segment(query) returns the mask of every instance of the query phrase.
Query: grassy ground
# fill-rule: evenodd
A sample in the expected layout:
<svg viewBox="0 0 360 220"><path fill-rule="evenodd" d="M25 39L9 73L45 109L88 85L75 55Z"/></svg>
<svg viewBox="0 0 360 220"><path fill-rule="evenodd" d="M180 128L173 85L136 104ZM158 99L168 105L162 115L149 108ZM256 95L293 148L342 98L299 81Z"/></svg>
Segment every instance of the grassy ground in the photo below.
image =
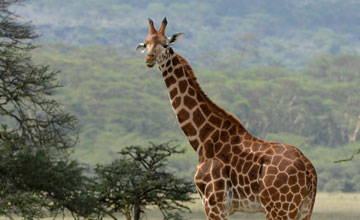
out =
<svg viewBox="0 0 360 220"><path fill-rule="evenodd" d="M354 194L346 193L318 193L315 206L313 215L311 220L360 220L360 193L352 193ZM200 220L205 220L206 218L203 210L203 206L199 199L193 204L188 205L192 210L192 214L185 214L186 219ZM265 216L261 213L257 214L246 214L238 213L231 216L230 215L230 219L259 220L265 220ZM156 211L151 211L147 216L147 220L156 220L161 219L161 215ZM9 220L6 218L0 218L0 220ZM65 220L72 220L72 218L65 218Z"/></svg>
<svg viewBox="0 0 360 220"><path fill-rule="evenodd" d="M312 220L360 220L360 193L351 194L339 193L318 193L313 213ZM203 206L198 199L195 204L190 204L189 206L192 210L192 214L186 215L189 219L198 220L205 220L206 218L203 210ZM265 220L265 216L261 213L255 214L249 214L237 213L229 217L230 219L259 220ZM148 216L149 220L156 219L161 219L161 216L151 212Z"/></svg>

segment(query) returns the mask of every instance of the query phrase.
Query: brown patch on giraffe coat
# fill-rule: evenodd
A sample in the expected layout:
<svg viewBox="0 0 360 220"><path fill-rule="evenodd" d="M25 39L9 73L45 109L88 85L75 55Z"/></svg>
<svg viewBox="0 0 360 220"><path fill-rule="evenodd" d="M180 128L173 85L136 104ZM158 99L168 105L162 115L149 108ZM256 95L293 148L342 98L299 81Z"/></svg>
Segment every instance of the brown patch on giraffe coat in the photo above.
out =
<svg viewBox="0 0 360 220"><path fill-rule="evenodd" d="M235 186L238 184L238 177L236 171L233 169L231 169L230 175L232 184Z"/></svg>
<svg viewBox="0 0 360 220"><path fill-rule="evenodd" d="M305 185L306 180L305 175L305 174L300 172L299 174L298 172L298 180L300 185Z"/></svg>
<svg viewBox="0 0 360 220"><path fill-rule="evenodd" d="M217 130L212 134L211 138L214 143L218 142L219 138L219 132L220 134L219 130Z"/></svg>
<svg viewBox="0 0 360 220"><path fill-rule="evenodd" d="M206 123L200 130L199 135L201 141L203 142L205 139L206 141L206 139L215 128L210 125L211 124Z"/></svg>
<svg viewBox="0 0 360 220"><path fill-rule="evenodd" d="M171 60L168 60L166 64L166 67L169 67L171 63Z"/></svg>
<svg viewBox="0 0 360 220"><path fill-rule="evenodd" d="M215 153L214 152L214 146L211 140L208 140L204 145L205 155L207 158L211 158L214 157Z"/></svg>
<svg viewBox="0 0 360 220"><path fill-rule="evenodd" d="M283 194L287 194L288 193L290 188L289 187L288 185L285 185L280 188L280 193Z"/></svg>
<svg viewBox="0 0 360 220"><path fill-rule="evenodd" d="M168 73L166 70L165 71L164 70L162 74L164 78L165 77L166 77Z"/></svg>
<svg viewBox="0 0 360 220"><path fill-rule="evenodd" d="M272 160L272 164L276 166L278 165L283 158L282 156L276 155L278 156L274 156Z"/></svg>
<svg viewBox="0 0 360 220"><path fill-rule="evenodd" d="M205 190L206 184L202 182L198 182L200 183L196 183L196 185L198 189L199 192L203 195Z"/></svg>
<svg viewBox="0 0 360 220"><path fill-rule="evenodd" d="M244 136L244 139L247 140L251 141L252 139L252 135L250 133L246 132ZM246 131L242 126L240 127L245 131Z"/></svg>
<svg viewBox="0 0 360 220"><path fill-rule="evenodd" d="M177 97L172 101L172 105L175 110L181 103L181 97Z"/></svg>
<svg viewBox="0 0 360 220"><path fill-rule="evenodd" d="M224 121L224 122L222 126L222 129L226 129L230 128L231 124L232 123L228 120Z"/></svg>
<svg viewBox="0 0 360 220"><path fill-rule="evenodd" d="M209 122L215 126L215 127L219 128L221 126L222 122L222 120L220 118L213 115L211 115L209 119Z"/></svg>
<svg viewBox="0 0 360 220"><path fill-rule="evenodd" d="M196 97L199 103L200 102L204 102L204 100L200 92L196 91Z"/></svg>
<svg viewBox="0 0 360 220"><path fill-rule="evenodd" d="M283 203L282 205L282 209L285 210L287 210L288 212L290 205L289 207L289 203Z"/></svg>
<svg viewBox="0 0 360 220"><path fill-rule="evenodd" d="M222 175L224 178L228 178L230 176L230 172L231 168L229 165L226 165L222 170Z"/></svg>
<svg viewBox="0 0 360 220"><path fill-rule="evenodd" d="M256 182L252 182L250 186L253 192L254 193L258 193L259 191L259 183L255 181Z"/></svg>
<svg viewBox="0 0 360 220"><path fill-rule="evenodd" d="M254 142L252 148L253 151L259 151L261 144L258 142Z"/></svg>
<svg viewBox="0 0 360 220"><path fill-rule="evenodd" d="M186 95L184 98L184 105L188 107L190 110L196 106L197 102L196 103L195 99L191 98L190 96Z"/></svg>
<svg viewBox="0 0 360 220"><path fill-rule="evenodd" d="M183 67L178 67L180 68L176 68L174 71L175 74L177 78L180 78L184 76L184 74Z"/></svg>
<svg viewBox="0 0 360 220"><path fill-rule="evenodd" d="M207 117L211 114L211 110L209 108L206 104L201 104L200 107L202 111L205 115Z"/></svg>
<svg viewBox="0 0 360 220"><path fill-rule="evenodd" d="M249 175L250 182L251 181L253 181L257 179L259 175L259 170L260 168L258 164L254 164L251 168L248 175Z"/></svg>
<svg viewBox="0 0 360 220"><path fill-rule="evenodd" d="M195 87L195 85L192 79L190 79L189 77L188 82L191 87Z"/></svg>
<svg viewBox="0 0 360 220"><path fill-rule="evenodd" d="M236 136L231 137L231 144L237 144L241 142L241 140L240 136L236 135Z"/></svg>
<svg viewBox="0 0 360 220"><path fill-rule="evenodd" d="M224 189L225 184L224 179L221 179L217 180L214 184L215 191L222 190Z"/></svg>
<svg viewBox="0 0 360 220"><path fill-rule="evenodd" d="M288 181L288 185L292 186L293 185L297 184L297 176L295 175L293 175L289 177Z"/></svg>
<svg viewBox="0 0 360 220"><path fill-rule="evenodd" d="M170 99L172 100L178 93L178 92L177 88L175 88L169 92Z"/></svg>
<svg viewBox="0 0 360 220"><path fill-rule="evenodd" d="M243 173L248 173L249 169L251 168L252 162L250 161L246 161L248 162L245 162L243 169Z"/></svg>
<svg viewBox="0 0 360 220"><path fill-rule="evenodd" d="M227 131L221 131L220 136L221 141L226 142L229 140L229 136Z"/></svg>
<svg viewBox="0 0 360 220"><path fill-rule="evenodd" d="M204 177L209 171L211 167L211 161L209 161L199 164L199 166L196 173L194 178L196 179L194 180L204 179Z"/></svg>
<svg viewBox="0 0 360 220"><path fill-rule="evenodd" d="M233 155L229 154L229 153L231 149L230 145L225 145L222 149L217 155L218 158L226 164L229 164L232 156Z"/></svg>
<svg viewBox="0 0 360 220"><path fill-rule="evenodd" d="M165 79L165 83L167 88L168 88L175 83L176 83L176 79L172 76L169 76L169 77Z"/></svg>
<svg viewBox="0 0 360 220"><path fill-rule="evenodd" d="M245 184L243 175L239 174L241 175L238 175L238 182L240 186L246 185Z"/></svg>
<svg viewBox="0 0 360 220"><path fill-rule="evenodd" d="M276 154L280 154L286 149L282 146L280 145L276 145L272 147L274 150Z"/></svg>
<svg viewBox="0 0 360 220"><path fill-rule="evenodd" d="M205 175L203 179L203 181L207 182L211 181L211 177L210 173L209 173Z"/></svg>
<svg viewBox="0 0 360 220"><path fill-rule="evenodd" d="M244 147L248 148L249 147L252 145L252 142L248 141L243 141Z"/></svg>
<svg viewBox="0 0 360 220"><path fill-rule="evenodd" d="M197 134L196 130L195 129L190 122L188 123L182 127L182 129L184 132L186 136L193 136Z"/></svg>
<svg viewBox="0 0 360 220"><path fill-rule="evenodd" d="M186 80L181 80L179 83L179 89L181 93L184 93L186 91L188 84Z"/></svg>
<svg viewBox="0 0 360 220"><path fill-rule="evenodd" d="M292 164L292 162L291 161L287 159L283 159L280 163L279 166L279 170L282 171L286 170L288 166Z"/></svg>
<svg viewBox="0 0 360 220"><path fill-rule="evenodd" d="M194 111L193 116L193 120L197 127L199 127L205 122L205 118L201 112L199 108L198 108Z"/></svg>
<svg viewBox="0 0 360 220"><path fill-rule="evenodd" d="M189 141L194 150L197 151L197 149L199 145L199 144L198 140L191 140L193 141Z"/></svg>
<svg viewBox="0 0 360 220"><path fill-rule="evenodd" d="M243 166L245 162L245 160L241 158L240 159L239 157L238 162L236 166L236 169L238 173L241 173Z"/></svg>
<svg viewBox="0 0 360 220"><path fill-rule="evenodd" d="M267 143L262 143L260 149L260 151L268 151L266 150L271 149L269 144Z"/></svg>
<svg viewBox="0 0 360 220"><path fill-rule="evenodd" d="M245 160L249 161L253 161L254 154L252 153L251 153L247 155L245 159Z"/></svg>
<svg viewBox="0 0 360 220"><path fill-rule="evenodd" d="M190 115L185 109L181 109L177 114L177 116L179 123L181 123L187 120L188 118L189 120Z"/></svg>
<svg viewBox="0 0 360 220"><path fill-rule="evenodd" d="M213 191L213 184L212 183L208 183L205 188L205 197L209 198L210 195Z"/></svg>
<svg viewBox="0 0 360 220"><path fill-rule="evenodd" d="M294 165L298 171L305 171L305 165L301 159L297 159L296 161L295 159Z"/></svg>
<svg viewBox="0 0 360 220"><path fill-rule="evenodd" d="M249 186L245 186L244 189L244 190L246 194L246 195L250 195L251 194L251 190Z"/></svg>
<svg viewBox="0 0 360 220"><path fill-rule="evenodd" d="M282 185L287 184L288 180L288 176L284 173L279 173L276 177L275 181L274 181L273 185L278 188L281 188Z"/></svg>
<svg viewBox="0 0 360 220"><path fill-rule="evenodd" d="M189 95L194 96L195 96L195 90L191 87L189 87L188 92Z"/></svg>
<svg viewBox="0 0 360 220"><path fill-rule="evenodd" d="M237 132L237 127L238 126L234 125L229 129L229 134L231 135L235 135Z"/></svg>
<svg viewBox="0 0 360 220"><path fill-rule="evenodd" d="M223 145L222 143L218 142L215 144L214 150L215 148L215 154L217 154L221 149Z"/></svg>
<svg viewBox="0 0 360 220"><path fill-rule="evenodd" d="M273 166L269 166L267 169L267 173L265 174L274 174L278 173L278 172L277 168Z"/></svg>
<svg viewBox="0 0 360 220"><path fill-rule="evenodd" d="M212 178L215 179L221 178L221 172L222 164L218 161L214 160L216 161L213 161L213 164L211 170Z"/></svg>
<svg viewBox="0 0 360 220"><path fill-rule="evenodd" d="M172 59L172 63L174 67L181 62L179 60L176 56Z"/></svg>
<svg viewBox="0 0 360 220"><path fill-rule="evenodd" d="M289 212L289 216L292 220L293 219L297 216L298 212L298 210L296 210L294 211L290 213Z"/></svg>
<svg viewBox="0 0 360 220"><path fill-rule="evenodd" d="M300 192L300 188L299 185L296 184L296 185L291 186L290 189L292 193L296 193Z"/></svg>
<svg viewBox="0 0 360 220"><path fill-rule="evenodd" d="M240 145L233 145L232 147L232 151L235 155L239 155L241 153L241 149L242 150Z"/></svg>
<svg viewBox="0 0 360 220"><path fill-rule="evenodd" d="M242 187L238 186L237 189L238 192L240 196L240 198L245 198L246 196L246 195Z"/></svg>
<svg viewBox="0 0 360 220"><path fill-rule="evenodd" d="M283 155L285 157L291 160L293 160L300 157L299 153L295 150L291 149L289 149L285 151Z"/></svg>
<svg viewBox="0 0 360 220"><path fill-rule="evenodd" d="M232 157L231 166L234 167L235 167L238 161L238 156L234 156Z"/></svg>
<svg viewBox="0 0 360 220"><path fill-rule="evenodd" d="M173 70L173 68L171 67L170 68L169 66L168 71L170 74Z"/></svg>

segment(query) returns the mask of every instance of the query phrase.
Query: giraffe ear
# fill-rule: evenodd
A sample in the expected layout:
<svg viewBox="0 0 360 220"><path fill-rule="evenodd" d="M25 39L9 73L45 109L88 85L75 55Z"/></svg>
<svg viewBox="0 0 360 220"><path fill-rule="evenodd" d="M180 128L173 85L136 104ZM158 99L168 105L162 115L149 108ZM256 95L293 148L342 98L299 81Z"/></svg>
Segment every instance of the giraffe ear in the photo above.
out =
<svg viewBox="0 0 360 220"><path fill-rule="evenodd" d="M184 35L184 33L176 33L174 34L170 37L168 38L169 42L169 44L173 44L177 41L181 39Z"/></svg>
<svg viewBox="0 0 360 220"><path fill-rule="evenodd" d="M136 51L141 52L139 53L144 53L146 49L146 45L143 43L139 43L136 48Z"/></svg>

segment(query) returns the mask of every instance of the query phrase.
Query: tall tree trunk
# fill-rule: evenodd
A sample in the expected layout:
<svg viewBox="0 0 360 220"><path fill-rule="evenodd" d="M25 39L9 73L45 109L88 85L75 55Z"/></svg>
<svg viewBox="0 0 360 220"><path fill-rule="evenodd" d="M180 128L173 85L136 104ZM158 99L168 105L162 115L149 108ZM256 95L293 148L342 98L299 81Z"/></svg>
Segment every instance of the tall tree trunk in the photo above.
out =
<svg viewBox="0 0 360 220"><path fill-rule="evenodd" d="M134 206L134 220L140 220L140 216L141 212L140 204L137 202Z"/></svg>
<svg viewBox="0 0 360 220"><path fill-rule="evenodd" d="M351 134L349 138L351 142L355 142L356 140L356 138L360 130L360 115L358 118L358 122L356 127L352 135Z"/></svg>

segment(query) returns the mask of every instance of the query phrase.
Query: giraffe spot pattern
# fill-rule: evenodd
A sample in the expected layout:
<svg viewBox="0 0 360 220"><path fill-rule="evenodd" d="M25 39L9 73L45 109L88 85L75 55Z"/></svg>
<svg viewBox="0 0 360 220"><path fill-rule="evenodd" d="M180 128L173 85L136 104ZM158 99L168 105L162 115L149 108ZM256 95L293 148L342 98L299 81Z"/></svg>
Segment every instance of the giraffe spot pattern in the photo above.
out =
<svg viewBox="0 0 360 220"><path fill-rule="evenodd" d="M190 115L186 110L182 109L178 112L177 117L180 123L184 122L185 121L190 118Z"/></svg>
<svg viewBox="0 0 360 220"><path fill-rule="evenodd" d="M235 210L247 211L264 210L268 220L277 219L294 219L298 214L302 202L309 193L309 183L316 174L307 159L303 160L303 156L297 148L282 144L264 142L249 134L243 126L219 115L214 113L212 107L205 103L205 99L197 89L196 78L190 76L187 71L188 67L180 65L180 60L174 55L172 61L168 60L163 74L166 86L169 90L169 95L174 110L182 106L180 110L176 110L179 123L187 123L181 127L187 137L197 137L189 140L192 147L199 155L199 167L194 178L198 192L204 200L206 214L212 218L222 220L228 216L225 212L229 204ZM311 209L311 198L306 204L306 209L303 213ZM170 54L175 54L170 49ZM230 203L226 203L230 197ZM307 171L308 167L312 168ZM162 68L165 68L163 63Z"/></svg>

